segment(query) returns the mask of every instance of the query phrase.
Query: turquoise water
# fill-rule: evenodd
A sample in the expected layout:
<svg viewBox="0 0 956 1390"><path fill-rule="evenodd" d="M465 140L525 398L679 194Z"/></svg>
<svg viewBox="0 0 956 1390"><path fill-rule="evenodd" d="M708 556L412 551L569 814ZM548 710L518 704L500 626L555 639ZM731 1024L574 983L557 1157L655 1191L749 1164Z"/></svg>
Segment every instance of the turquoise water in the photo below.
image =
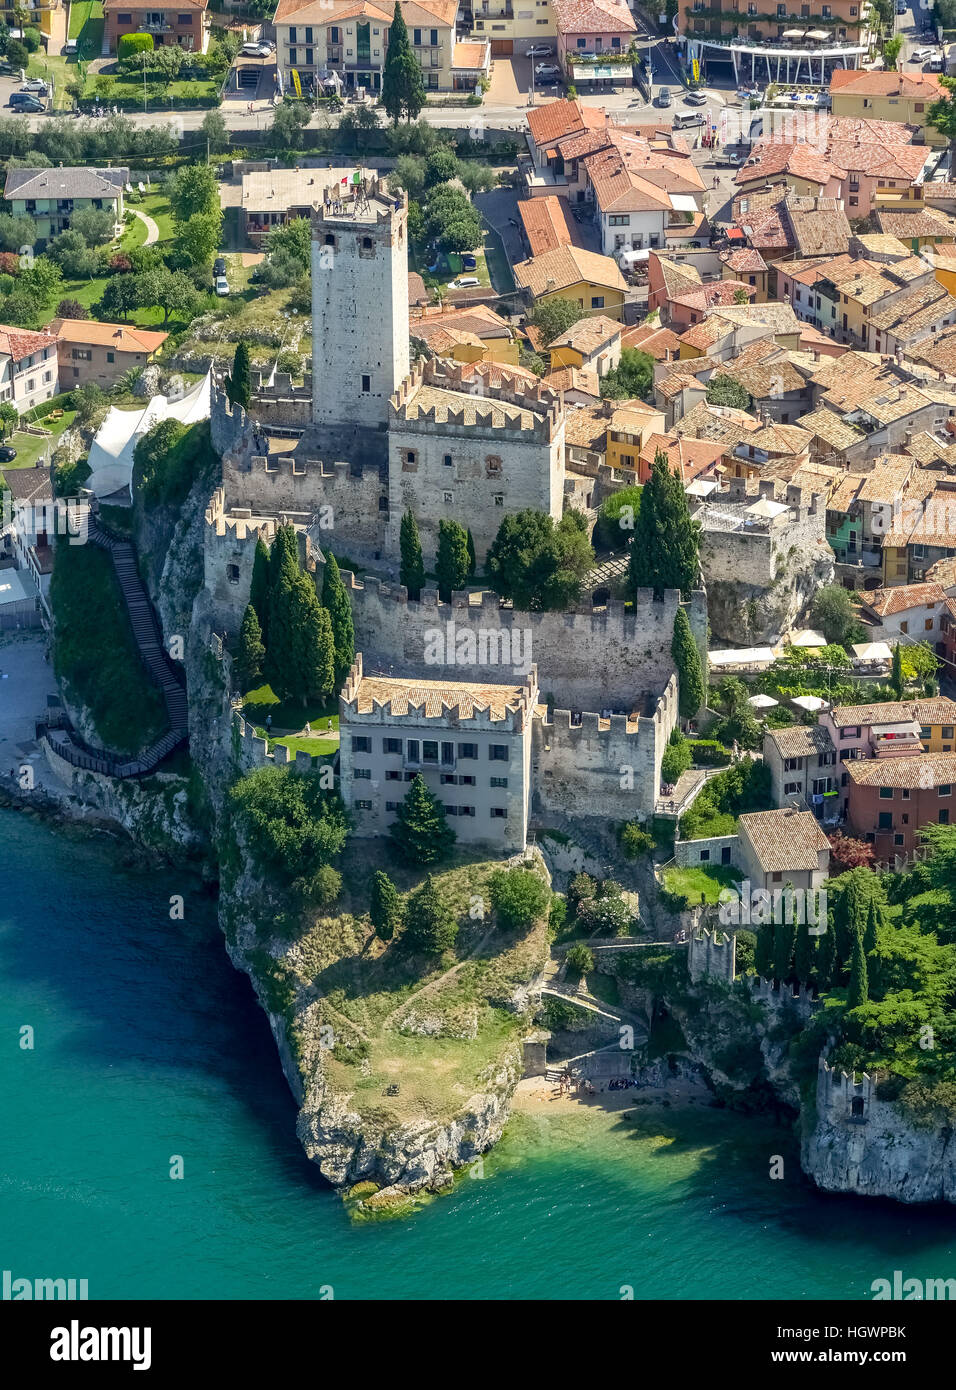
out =
<svg viewBox="0 0 956 1390"><path fill-rule="evenodd" d="M804 1184L787 1131L715 1111L643 1113L639 1128L614 1117L518 1120L477 1181L469 1179L409 1221L355 1226L298 1148L294 1113L267 1027L245 980L231 969L215 926L214 907L173 868L147 873L123 868L108 841L73 836L0 809L0 1267L19 1277L86 1277L91 1298L313 1298L330 1285L336 1298L618 1298L624 1285L638 1298L866 1298L872 1280L901 1267L909 1277L956 1277L956 1213L821 1197ZM187 892L186 922L169 921L169 896ZM786 1179L772 1183L767 1176L772 1154L784 1155ZM35 1048L20 1050L22 1027L34 1028ZM174 1155L183 1161L183 1180L168 1177Z"/></svg>

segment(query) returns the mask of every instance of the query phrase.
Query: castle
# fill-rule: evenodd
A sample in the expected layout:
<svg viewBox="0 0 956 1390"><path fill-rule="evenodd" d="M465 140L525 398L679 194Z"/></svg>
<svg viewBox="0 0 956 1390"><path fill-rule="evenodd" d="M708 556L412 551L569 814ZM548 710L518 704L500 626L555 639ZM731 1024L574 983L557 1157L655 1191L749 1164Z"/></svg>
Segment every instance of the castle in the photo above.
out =
<svg viewBox="0 0 956 1390"><path fill-rule="evenodd" d="M663 751L677 720L677 688L670 648L680 594L640 592L631 610L615 599L597 607L588 599L567 612L517 612L490 592L456 592L446 604L430 586L413 602L398 581L400 518L411 510L419 528L426 566L434 565L440 520L452 518L471 530L480 569L505 515L532 507L558 521L574 496L565 478L565 402L560 392L516 376L477 396L459 364L441 358L411 365L407 281L407 198L374 176L312 210L313 365L302 387L280 372L255 381L248 411L230 404L220 382L212 384L211 439L222 460L222 481L206 508L204 542L206 606L215 630L234 636L248 602L256 541L270 541L280 523L295 525L307 567L320 575L326 550L337 555L351 599L358 664L342 694L341 787L361 833L380 834L387 816L385 782L425 772L422 740L386 731L363 759L370 735L351 724L404 725L420 717L395 696L399 688L441 692L434 718L456 734L437 737L436 793L468 821L466 837L523 849L531 813L641 820L654 813ZM512 773L456 771L460 747L472 747L460 709L501 707L516 724ZM707 597L699 590L685 607L706 663ZM356 699L364 683L387 692L370 713ZM262 762L272 754L250 743L251 761Z"/></svg>

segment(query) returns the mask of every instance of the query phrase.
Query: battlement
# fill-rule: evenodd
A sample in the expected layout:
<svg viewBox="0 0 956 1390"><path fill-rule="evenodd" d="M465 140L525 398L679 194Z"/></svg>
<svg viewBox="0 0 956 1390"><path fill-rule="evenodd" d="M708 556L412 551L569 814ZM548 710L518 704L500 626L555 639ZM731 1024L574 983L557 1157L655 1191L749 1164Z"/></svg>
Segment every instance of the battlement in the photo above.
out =
<svg viewBox="0 0 956 1390"><path fill-rule="evenodd" d="M432 360L416 364L389 399L389 428L407 429L417 432L433 429L442 434L457 429L516 437L522 442L551 443L564 423L564 408L560 397L547 387L530 387L527 392L504 388L491 396L474 396L463 382L460 369L445 371L447 363Z"/></svg>
<svg viewBox="0 0 956 1390"><path fill-rule="evenodd" d="M767 980L758 976L751 976L750 987L753 998L771 1008L790 1006L798 1008L800 1012L808 1016L818 1004L811 991L805 986L801 985L796 987Z"/></svg>
<svg viewBox="0 0 956 1390"><path fill-rule="evenodd" d="M853 1123L866 1123L872 1103L876 1098L877 1075L863 1072L858 1080L855 1072L847 1073L842 1069L831 1068L822 1053L818 1061L817 1102L818 1114L831 1120Z"/></svg>
<svg viewBox="0 0 956 1390"><path fill-rule="evenodd" d="M215 536L236 542L256 541L260 539L271 542L276 530L277 522L275 518L253 517L250 508L234 508L227 512L224 485L216 489L205 511L204 517L206 525Z"/></svg>
<svg viewBox="0 0 956 1390"><path fill-rule="evenodd" d="M269 743L267 739L256 734L254 726L246 722L238 712L234 711L232 717L234 747L243 772L266 766L281 766L293 763L299 771L311 771L313 758L306 752L298 751L293 755L287 745L276 742Z"/></svg>
<svg viewBox="0 0 956 1390"><path fill-rule="evenodd" d="M721 979L731 984L735 977L735 962L736 940L734 935L723 932L717 928L713 929L697 926L690 931L688 938L688 972L692 982L696 982L705 976Z"/></svg>
<svg viewBox="0 0 956 1390"><path fill-rule="evenodd" d="M320 459L300 456L296 454L268 455L252 454L250 462L250 472L278 478L303 478L310 477L333 480L335 484L353 478L360 481L366 475L381 478L382 465L365 461L355 464L346 460L337 460L330 462Z"/></svg>
<svg viewBox="0 0 956 1390"><path fill-rule="evenodd" d="M391 194L386 177L375 174L366 174L359 183L344 186L328 186L324 189L322 202L312 208L312 236L315 241L333 225L340 228L351 224L360 226L364 231L389 229L397 213L407 213L408 196L401 188Z"/></svg>
<svg viewBox="0 0 956 1390"><path fill-rule="evenodd" d="M449 726L519 733L526 728L532 717L537 697L537 669L532 665L521 685L506 683L439 680L416 681L414 677L403 675L399 678L365 671L362 653L358 653L340 693L340 715L351 723L367 720L376 724L399 720L416 724L434 723L436 728Z"/></svg>
<svg viewBox="0 0 956 1390"><path fill-rule="evenodd" d="M825 496L777 478L760 479L731 477L708 501L718 507L721 502L744 503L751 504L762 499L784 503L795 513L802 518L825 512ZM788 521L781 512L781 520Z"/></svg>

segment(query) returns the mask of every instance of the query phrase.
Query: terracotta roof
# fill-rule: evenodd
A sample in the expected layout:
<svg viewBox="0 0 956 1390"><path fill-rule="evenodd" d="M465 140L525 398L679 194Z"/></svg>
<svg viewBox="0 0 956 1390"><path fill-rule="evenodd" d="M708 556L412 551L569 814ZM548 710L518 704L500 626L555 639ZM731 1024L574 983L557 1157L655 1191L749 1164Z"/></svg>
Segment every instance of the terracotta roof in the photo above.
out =
<svg viewBox="0 0 956 1390"><path fill-rule="evenodd" d="M566 412L565 441L566 446L573 446L603 453L605 449L608 421L602 406L574 408Z"/></svg>
<svg viewBox="0 0 956 1390"><path fill-rule="evenodd" d="M771 810L766 812L747 813L740 815L738 824L753 848L763 873L791 871L810 872L819 867L819 850L829 850L829 843L811 811Z"/></svg>
<svg viewBox="0 0 956 1390"><path fill-rule="evenodd" d="M737 250L719 252L719 259L731 269L736 274L754 274L766 271L767 265L757 250L750 248L744 248Z"/></svg>
<svg viewBox="0 0 956 1390"><path fill-rule="evenodd" d="M888 787L926 790L956 783L956 754L929 753L910 756L849 760L844 765L851 784L869 787Z"/></svg>
<svg viewBox="0 0 956 1390"><path fill-rule="evenodd" d="M834 752L834 746L828 730L822 725L796 725L772 730L767 730L764 737L773 743L781 758L794 758L813 757L820 753Z"/></svg>
<svg viewBox="0 0 956 1390"><path fill-rule="evenodd" d="M710 440L695 439L688 436L654 433L647 438L640 452L640 460L652 463L658 450L665 452L671 471L676 473L686 485L715 465L726 454L725 446Z"/></svg>
<svg viewBox="0 0 956 1390"><path fill-rule="evenodd" d="M478 382L493 391L516 384L533 384L540 380L536 373L518 365L498 363L490 361L461 364L460 368L463 381L473 378Z"/></svg>
<svg viewBox="0 0 956 1390"><path fill-rule="evenodd" d="M924 700L894 701L852 706L835 706L831 713L834 725L839 728L903 722L911 720L921 725L946 724L956 724L956 704L949 698L940 696Z"/></svg>
<svg viewBox="0 0 956 1390"><path fill-rule="evenodd" d="M864 432L856 426L843 421L839 415L825 406L821 406L816 410L800 418L800 427L838 450L845 449L866 439Z"/></svg>
<svg viewBox="0 0 956 1390"><path fill-rule="evenodd" d="M517 285L529 288L535 296L554 293L584 281L604 287L626 291L627 286L619 267L611 258L573 246L559 248L515 265L514 272Z"/></svg>
<svg viewBox="0 0 956 1390"><path fill-rule="evenodd" d="M604 129L607 124L607 117L603 108L587 106L576 100L563 99L530 109L526 117L530 133L536 146L542 147L564 137L590 129Z"/></svg>
<svg viewBox="0 0 956 1390"><path fill-rule="evenodd" d="M831 76L830 85L831 94L849 92L854 95L896 97L927 101L931 101L944 96L945 92L938 75L924 72L868 71L844 69L835 69Z"/></svg>
<svg viewBox="0 0 956 1390"><path fill-rule="evenodd" d="M488 40L477 42L455 42L453 50L452 67L456 69L474 70L483 68L489 56L489 49Z"/></svg>
<svg viewBox="0 0 956 1390"><path fill-rule="evenodd" d="M45 330L35 332L17 327L0 325L0 353L9 356L13 361L18 362L45 348L56 344L55 334Z"/></svg>
<svg viewBox="0 0 956 1390"><path fill-rule="evenodd" d="M925 209L917 211L889 211L877 210L876 219L882 232L890 234L902 239L912 239L932 236L952 240L956 234L956 220L945 213L934 209Z"/></svg>
<svg viewBox="0 0 956 1390"><path fill-rule="evenodd" d="M580 244L580 235L573 220L568 214L567 200L553 195L544 197L525 199L518 201L518 210L528 242L532 256L540 255L564 245Z"/></svg>
<svg viewBox="0 0 956 1390"><path fill-rule="evenodd" d="M865 605L877 616L883 618L920 607L934 606L945 601L945 594L940 584L930 582L869 591L864 596Z"/></svg>
<svg viewBox="0 0 956 1390"><path fill-rule="evenodd" d="M60 341L71 343L95 345L126 352L144 352L150 354L158 350L169 336L167 332L143 329L132 325L108 323L91 320L58 319L49 323L49 331Z"/></svg>
<svg viewBox="0 0 956 1390"><path fill-rule="evenodd" d="M576 391L592 396L597 401L601 399L600 379L596 371L589 368L566 367L556 369L545 374L542 380L554 390L563 392Z"/></svg>
<svg viewBox="0 0 956 1390"><path fill-rule="evenodd" d="M638 348L658 361L668 360L668 354L675 354L679 351L680 339L670 328L656 328L650 325L639 325L625 331L622 337L622 347Z"/></svg>
<svg viewBox="0 0 956 1390"><path fill-rule="evenodd" d="M314 23L323 26L352 18L376 18L390 25L395 7L389 0L298 0L279 0L272 22L277 25ZM458 7L457 0L401 0L402 13L408 27L417 27L430 22L449 27L454 25ZM129 9L119 0L109 0L108 8ZM148 8L142 3L139 8Z"/></svg>
<svg viewBox="0 0 956 1390"><path fill-rule="evenodd" d="M603 35L636 32L637 27L625 0L552 0L552 10L558 34L594 34Z"/></svg>
<svg viewBox="0 0 956 1390"><path fill-rule="evenodd" d="M748 412L730 407L717 407L702 400L673 425L673 432L701 439L709 439L724 446L726 452L743 439L749 439L754 431L759 428L759 423L753 415Z"/></svg>
<svg viewBox="0 0 956 1390"><path fill-rule="evenodd" d="M416 272L408 272L408 280L409 302L411 306L427 304L431 301L431 296L421 275Z"/></svg>
<svg viewBox="0 0 956 1390"><path fill-rule="evenodd" d="M768 423L748 436L748 443L755 448L771 453L792 454L800 453L808 449L812 441L812 435L800 426L786 424Z"/></svg>
<svg viewBox="0 0 956 1390"><path fill-rule="evenodd" d="M362 676L354 696L354 703L359 714L373 713L374 704L390 703L392 716L408 716L422 709L426 718L436 718L448 713L467 719L484 710L488 710L492 719L499 720L522 707L526 691L521 685L465 683Z"/></svg>
<svg viewBox="0 0 956 1390"><path fill-rule="evenodd" d="M580 319L549 345L551 349L564 346L573 348L588 356L622 335L622 324L603 315L597 315L593 317Z"/></svg>

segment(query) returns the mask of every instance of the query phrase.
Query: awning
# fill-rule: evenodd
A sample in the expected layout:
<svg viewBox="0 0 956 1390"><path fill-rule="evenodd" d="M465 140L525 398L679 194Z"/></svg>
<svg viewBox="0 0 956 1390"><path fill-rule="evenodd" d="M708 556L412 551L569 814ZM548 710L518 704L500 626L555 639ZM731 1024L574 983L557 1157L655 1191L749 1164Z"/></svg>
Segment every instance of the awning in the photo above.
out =
<svg viewBox="0 0 956 1390"><path fill-rule="evenodd" d="M814 40L825 41L829 38L829 34L825 31L817 29L806 30L805 37Z"/></svg>
<svg viewBox="0 0 956 1390"><path fill-rule="evenodd" d="M820 697L810 696L801 696L792 698L790 703L808 712L818 712L829 707L828 702Z"/></svg>
<svg viewBox="0 0 956 1390"><path fill-rule="evenodd" d="M784 32L781 38L788 39L800 39L804 37L805 31L801 29L792 29Z"/></svg>
<svg viewBox="0 0 956 1390"><path fill-rule="evenodd" d="M765 694L760 693L751 697L747 701L754 709L768 709L772 707L776 707L779 703L776 699Z"/></svg>
<svg viewBox="0 0 956 1390"><path fill-rule="evenodd" d="M697 203L692 195L686 194L671 194L670 196L673 209L678 211L695 213L699 211Z"/></svg>
<svg viewBox="0 0 956 1390"><path fill-rule="evenodd" d="M884 642L873 642L852 644L851 649L855 657L861 660L872 661L891 660L892 652L890 646Z"/></svg>
<svg viewBox="0 0 956 1390"><path fill-rule="evenodd" d="M824 635L816 630L807 629L796 633L790 638L791 644L796 647L810 648L811 647L822 647L826 645L826 639Z"/></svg>
<svg viewBox="0 0 956 1390"><path fill-rule="evenodd" d="M572 71L575 81L585 81L593 79L611 80L626 71L625 66L617 69L609 65L599 66L594 64L576 65L572 65Z"/></svg>

